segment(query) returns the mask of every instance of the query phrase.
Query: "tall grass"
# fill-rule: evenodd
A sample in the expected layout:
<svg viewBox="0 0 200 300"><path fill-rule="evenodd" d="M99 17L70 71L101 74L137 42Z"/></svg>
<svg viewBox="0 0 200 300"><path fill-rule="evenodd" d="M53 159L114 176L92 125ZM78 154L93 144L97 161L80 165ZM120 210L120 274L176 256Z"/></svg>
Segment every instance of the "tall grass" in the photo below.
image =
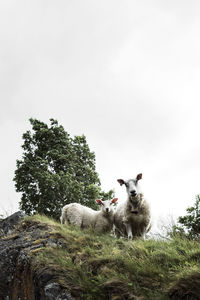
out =
<svg viewBox="0 0 200 300"><path fill-rule="evenodd" d="M64 240L64 246L55 248L46 248L39 252L35 259L35 264L47 267L58 274L58 281L69 289L76 299L134 299L134 297L142 297L139 299L181 299L185 294L194 297L189 299L197 299L199 293L200 296L200 243L176 237L169 241L155 240L141 240L127 241L123 239L117 239L107 234L98 234L92 230L86 230L82 231L72 226L68 226L62 225L48 218L41 216L34 216L28 220L36 222L48 224L52 231L53 235L59 235ZM195 283L191 286L191 280Z"/></svg>

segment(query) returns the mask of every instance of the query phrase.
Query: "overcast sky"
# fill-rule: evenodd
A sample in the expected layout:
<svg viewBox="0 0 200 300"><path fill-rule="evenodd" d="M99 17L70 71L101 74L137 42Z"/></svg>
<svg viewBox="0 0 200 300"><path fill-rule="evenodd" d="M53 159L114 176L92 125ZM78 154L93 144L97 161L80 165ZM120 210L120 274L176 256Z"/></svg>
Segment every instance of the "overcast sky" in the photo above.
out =
<svg viewBox="0 0 200 300"><path fill-rule="evenodd" d="M102 184L102 188L106 190L113 188L120 200L126 197L125 188L118 185L117 178L130 179L142 171L143 177L141 184L146 197L151 204L153 216L157 217L171 214L177 216L184 214L186 208L194 203L195 195L200 193L200 47L200 1L173 0L107 1L81 0L39 1L1 0L0 5L0 107L1 160L0 179L1 184L0 213L17 211L20 195L15 192L13 178L17 160L21 157L22 134L31 127L28 120L31 116L47 123L50 118L55 118L71 136L85 134L90 148L96 155L96 165Z"/></svg>

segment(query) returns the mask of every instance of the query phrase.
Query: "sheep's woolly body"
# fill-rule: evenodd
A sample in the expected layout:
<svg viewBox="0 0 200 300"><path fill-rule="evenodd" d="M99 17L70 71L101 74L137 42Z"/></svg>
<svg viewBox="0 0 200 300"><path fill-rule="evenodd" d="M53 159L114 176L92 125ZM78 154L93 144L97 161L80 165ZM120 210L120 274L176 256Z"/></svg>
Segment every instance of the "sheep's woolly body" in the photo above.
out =
<svg viewBox="0 0 200 300"><path fill-rule="evenodd" d="M61 223L63 224L67 224L69 223L78 226L79 228L83 228L92 227L96 230L100 232L108 232L112 230L113 224L114 215L112 209L109 214L107 214L103 211L104 210L96 211L90 208L77 203L72 203L63 207L62 212L61 219Z"/></svg>
<svg viewBox="0 0 200 300"><path fill-rule="evenodd" d="M102 212L98 213L96 218L94 226L95 230L97 230L99 232L110 232L112 230L113 226L114 219L114 215L113 210L108 216L106 215L101 211Z"/></svg>
<svg viewBox="0 0 200 300"><path fill-rule="evenodd" d="M126 236L128 235L127 230L127 224L131 227L133 238L136 237L142 237L146 231L147 232L150 228L150 208L148 204L144 198L143 194L138 194L136 197L140 198L138 202L139 203L135 205L134 210L135 208L135 213L131 212L130 205L129 196L128 199L124 202L126 203L121 203L117 208L115 213L114 218L115 231L117 236Z"/></svg>

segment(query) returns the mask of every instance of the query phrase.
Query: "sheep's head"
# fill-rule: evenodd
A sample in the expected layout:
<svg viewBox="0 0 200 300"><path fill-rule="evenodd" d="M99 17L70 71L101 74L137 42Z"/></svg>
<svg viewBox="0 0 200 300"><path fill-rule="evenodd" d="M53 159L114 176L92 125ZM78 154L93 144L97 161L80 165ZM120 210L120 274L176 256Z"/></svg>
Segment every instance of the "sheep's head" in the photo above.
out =
<svg viewBox="0 0 200 300"><path fill-rule="evenodd" d="M139 180L142 179L142 175L141 173L137 175L135 179L130 179L126 181L125 181L122 179L118 179L119 184L122 185L124 184L126 187L127 192L129 201L130 208L131 212L138 214L137 213L136 206L137 208L140 204L142 200L140 187L138 183Z"/></svg>
<svg viewBox="0 0 200 300"><path fill-rule="evenodd" d="M99 205L101 205L101 208L104 213L107 214L111 213L113 210L113 204L115 204L117 202L118 198L115 198L111 200L105 200L105 201L97 199L96 202Z"/></svg>

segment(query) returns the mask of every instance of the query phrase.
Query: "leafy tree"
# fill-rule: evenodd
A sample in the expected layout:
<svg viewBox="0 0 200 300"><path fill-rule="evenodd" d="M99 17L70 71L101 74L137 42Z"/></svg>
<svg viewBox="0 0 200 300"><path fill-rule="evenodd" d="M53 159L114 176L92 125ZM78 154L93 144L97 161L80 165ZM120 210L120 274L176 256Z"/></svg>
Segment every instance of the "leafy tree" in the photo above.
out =
<svg viewBox="0 0 200 300"><path fill-rule="evenodd" d="M197 195L196 198L196 202L195 200L194 206L187 208L187 214L184 216L180 216L178 219L178 226L177 224L174 228L174 232L188 237L194 239L198 239L200 236L200 195Z"/></svg>
<svg viewBox="0 0 200 300"><path fill-rule="evenodd" d="M23 155L21 160L17 160L17 167L14 178L16 191L22 193L20 204L20 208L28 214L41 213L58 219L60 215L61 209L64 205L73 202L77 202L96 209L95 199L101 195L103 198L112 196L113 192L104 193L101 189L99 177L95 169L95 154L91 152L84 136L75 136L73 139L56 120L50 118L50 126L36 119L31 118L30 122L32 126L32 131L28 131L23 134L23 138L24 142L22 146L23 150Z"/></svg>

